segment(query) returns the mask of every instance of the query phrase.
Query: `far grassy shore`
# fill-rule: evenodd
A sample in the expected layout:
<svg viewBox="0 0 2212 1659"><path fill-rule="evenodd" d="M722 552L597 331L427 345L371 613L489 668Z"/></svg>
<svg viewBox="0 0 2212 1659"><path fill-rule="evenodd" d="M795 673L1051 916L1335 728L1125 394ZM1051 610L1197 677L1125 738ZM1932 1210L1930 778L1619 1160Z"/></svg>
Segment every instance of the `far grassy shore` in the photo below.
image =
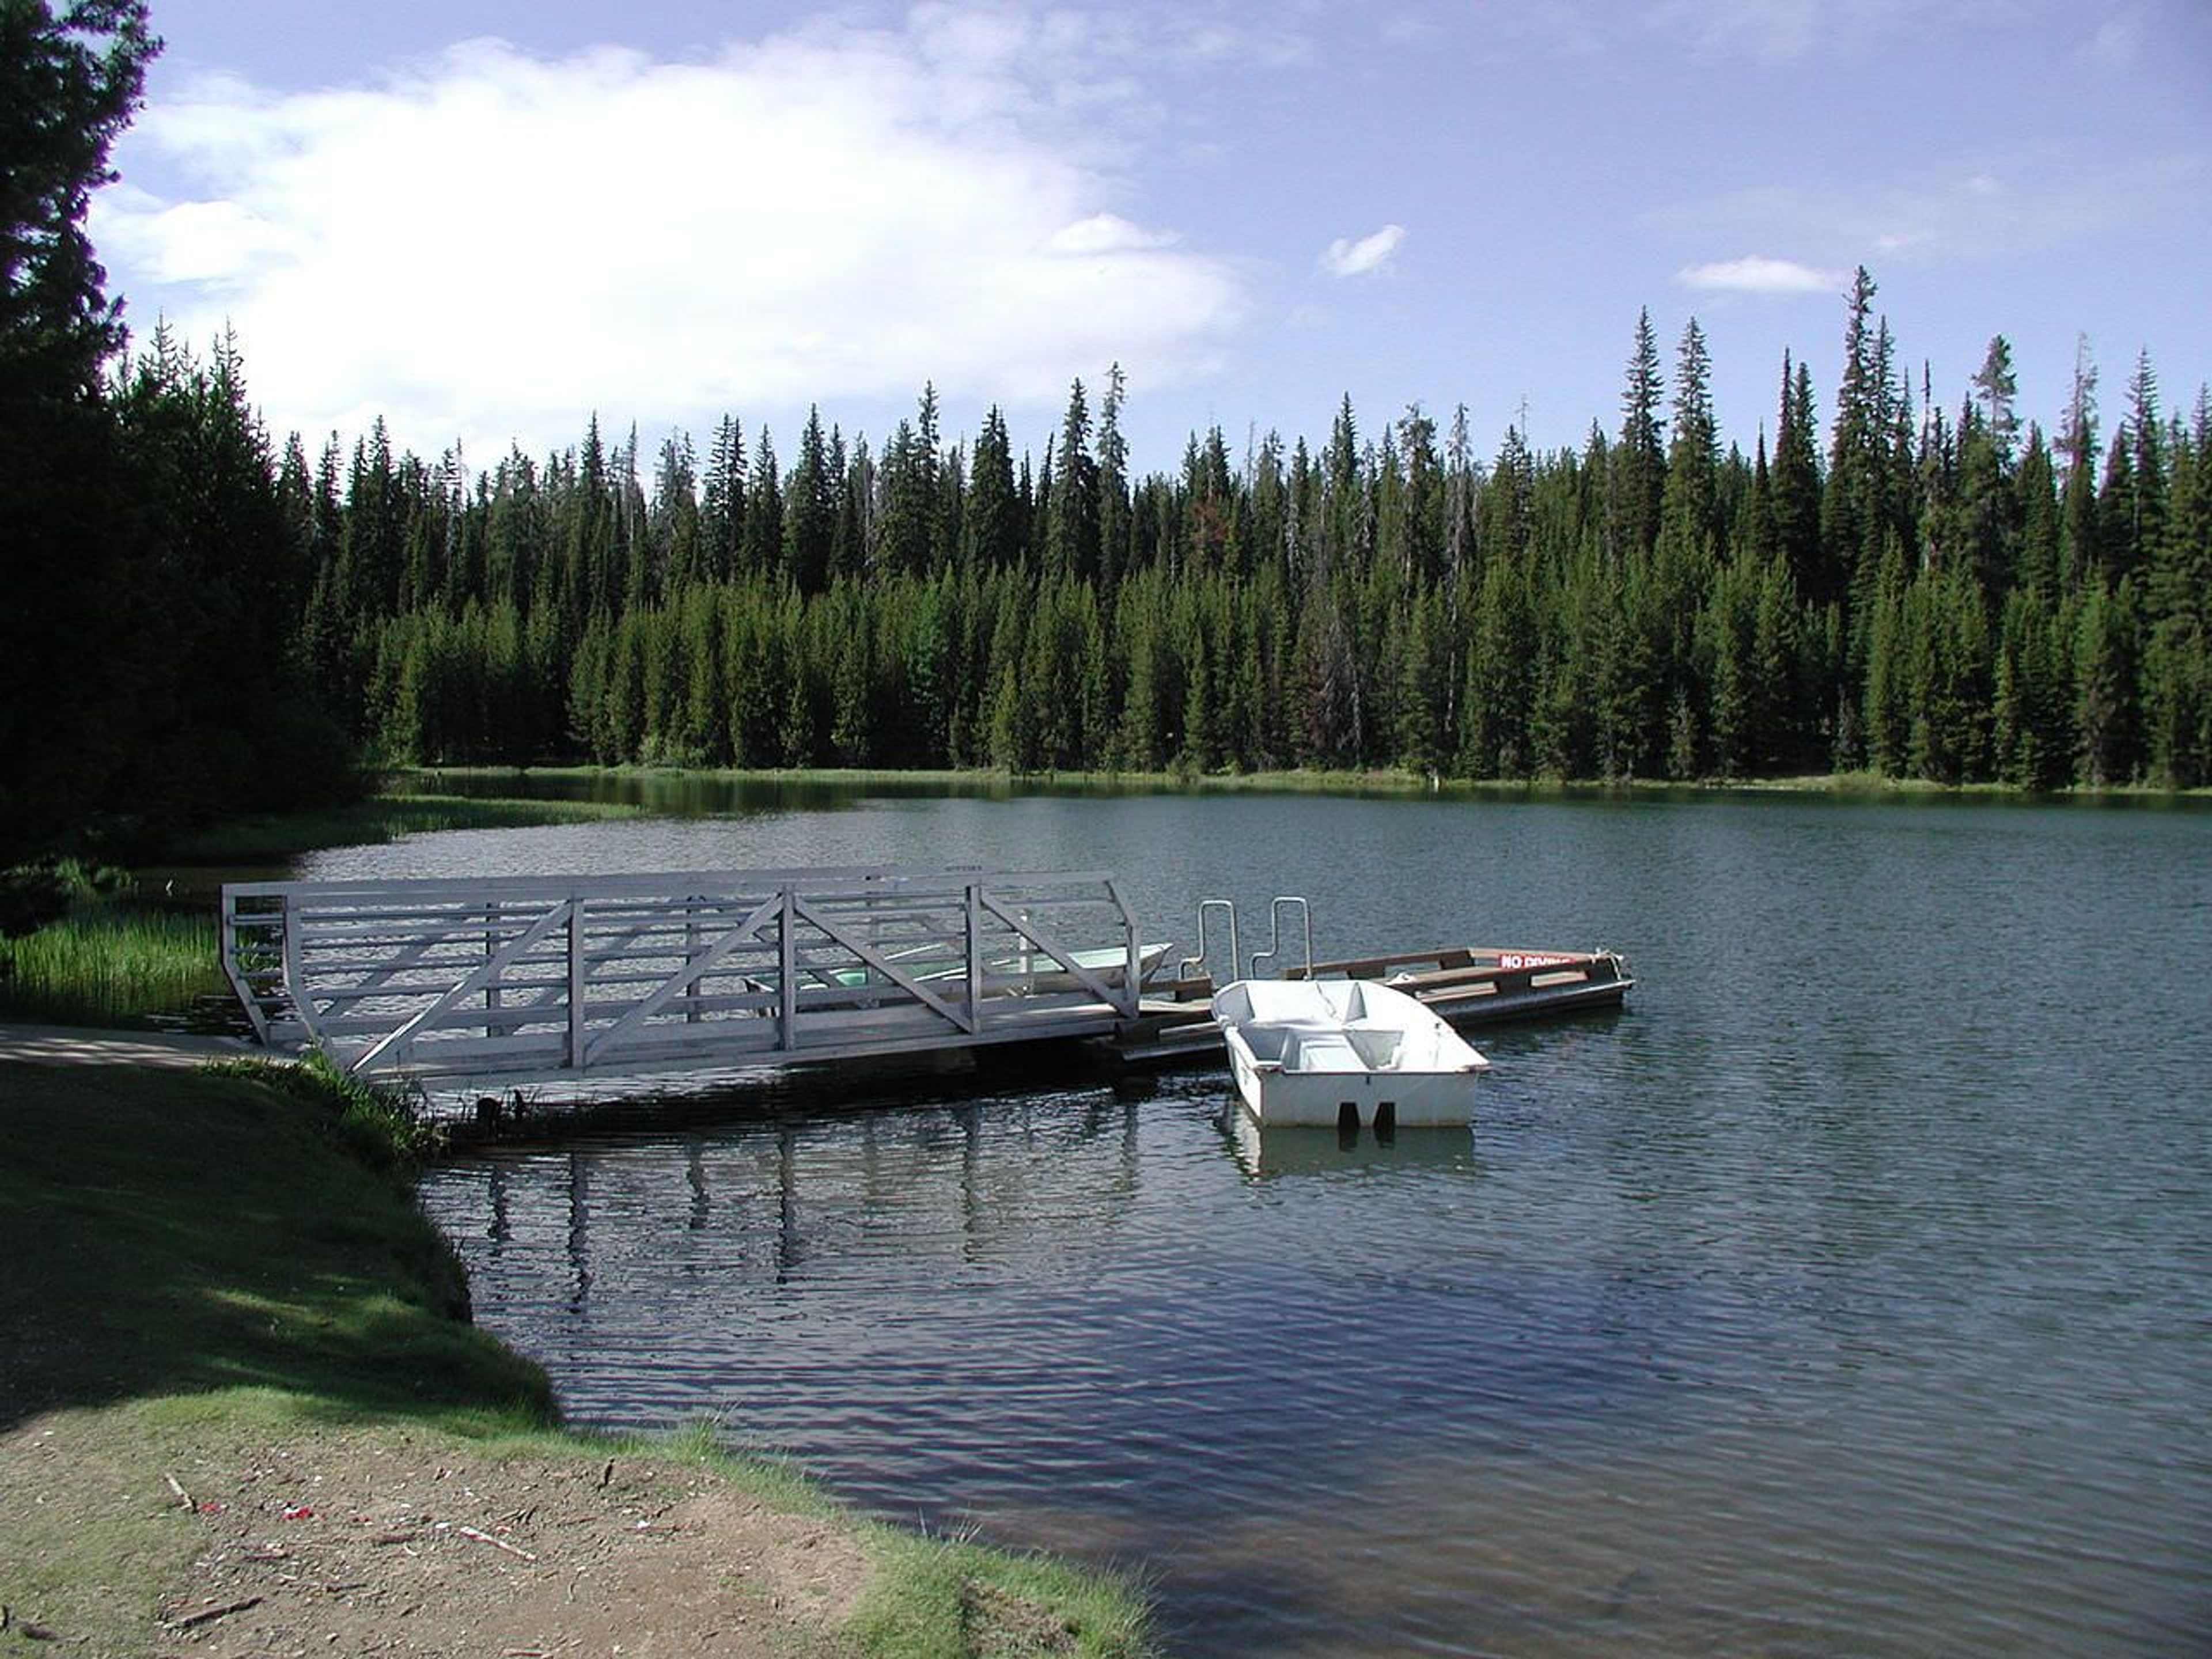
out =
<svg viewBox="0 0 2212 1659"><path fill-rule="evenodd" d="M499 829L637 816L640 809L628 805L586 801L495 799L425 793L407 786L413 774L400 774L400 785L354 803L308 813L253 816L223 821L177 838L164 851L165 860L184 865L233 865L278 860L322 848L388 842L411 834L464 829Z"/></svg>
<svg viewBox="0 0 2212 1659"><path fill-rule="evenodd" d="M431 791L467 781L493 786L504 780L526 788L535 780L574 786L696 781L790 787L894 788L1015 793L1030 791L1244 793L1281 793L1513 799L1789 793L1924 799L1965 799L2069 801L2212 799L2212 785L2181 791L2147 783L2039 793L1996 782L1948 784L1865 770L1744 779L1608 781L1555 777L1474 780L1396 769L1265 770L1250 772L1206 772L1194 769L1015 772L1001 768L898 769L884 768L696 769L640 765L601 766L561 763L525 768L445 766L403 769L392 775L396 786ZM580 811L639 811L608 802L566 798L545 802ZM527 803L485 799L477 804L520 806ZM474 797L423 796L466 801Z"/></svg>
<svg viewBox="0 0 2212 1659"><path fill-rule="evenodd" d="M618 1455L635 1491L697 1492L702 1481L738 1496L767 1536L829 1537L859 1565L852 1601L823 1614L762 1591L744 1605L773 1640L734 1650L854 1656L1149 1652L1140 1600L1123 1583L1049 1562L918 1535L844 1514L786 1470L723 1458L702 1433L649 1446L562 1431L543 1372L465 1321L465 1284L455 1258L413 1203L404 1171L410 1120L326 1074L252 1065L198 1073L0 1063L0 1596L11 1613L0 1653L40 1651L32 1632L61 1638L55 1650L121 1654L176 1650L228 1519L184 1493L223 1491L242 1518L253 1470L270 1466L368 1469L380 1484L412 1470L459 1526L463 1483L430 1485L466 1468L471 1499L521 1468L554 1470L563 1493L605 1491ZM259 1575L265 1620L292 1594L301 1620L343 1617L321 1585L288 1591L284 1547L258 1541L223 1571ZM473 1585L554 1557L568 1535L549 1530L532 1547L457 1542ZM360 1517L325 1512L320 1538L353 1544L386 1571L413 1571L416 1547L372 1551ZM298 1534L315 1519L311 1501L281 1518ZM689 1603L653 1610L666 1632ZM464 1536L442 1527L421 1548ZM727 1581L701 1592L754 1594ZM319 1501L339 1504L336 1477Z"/></svg>

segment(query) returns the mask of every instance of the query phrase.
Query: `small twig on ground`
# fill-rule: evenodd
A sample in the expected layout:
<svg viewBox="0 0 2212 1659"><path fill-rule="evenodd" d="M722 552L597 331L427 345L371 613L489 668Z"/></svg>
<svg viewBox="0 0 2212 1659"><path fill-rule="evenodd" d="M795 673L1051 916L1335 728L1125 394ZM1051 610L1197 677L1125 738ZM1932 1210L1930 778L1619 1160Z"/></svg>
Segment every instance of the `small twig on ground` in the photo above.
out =
<svg viewBox="0 0 2212 1659"><path fill-rule="evenodd" d="M459 1526L454 1529L462 1535L494 1547L526 1560L533 1562L538 1559L532 1553L473 1527Z"/></svg>
<svg viewBox="0 0 2212 1659"><path fill-rule="evenodd" d="M417 1531L391 1531L378 1535L372 1542L380 1546L405 1544L416 1540L422 1534Z"/></svg>
<svg viewBox="0 0 2212 1659"><path fill-rule="evenodd" d="M188 1511L196 1509L195 1502L179 1482L171 1474L165 1474L163 1479L176 1498L179 1506Z"/></svg>
<svg viewBox="0 0 2212 1659"><path fill-rule="evenodd" d="M598 1484L599 1490L605 1490L612 1482L615 1468L615 1460L610 1458L605 1464Z"/></svg>
<svg viewBox="0 0 2212 1659"><path fill-rule="evenodd" d="M257 1595L227 1604L205 1609L173 1621L174 1628L180 1630L192 1628L258 1606L264 1598Z"/></svg>

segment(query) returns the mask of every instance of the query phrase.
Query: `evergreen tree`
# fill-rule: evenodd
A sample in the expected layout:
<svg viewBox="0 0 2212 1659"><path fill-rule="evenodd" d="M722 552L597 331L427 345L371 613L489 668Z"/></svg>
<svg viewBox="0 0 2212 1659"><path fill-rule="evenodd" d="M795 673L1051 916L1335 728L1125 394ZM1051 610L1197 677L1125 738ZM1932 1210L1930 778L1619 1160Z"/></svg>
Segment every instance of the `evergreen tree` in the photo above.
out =
<svg viewBox="0 0 2212 1659"><path fill-rule="evenodd" d="M2027 790L2047 791L2063 787L2073 772L2075 746L2070 719L2074 696L2068 675L2069 654L2062 621L2044 588L2028 587L2016 590L2006 600L1996 663L1993 742L1995 774L2008 783Z"/></svg>
<svg viewBox="0 0 2212 1659"><path fill-rule="evenodd" d="M763 575L788 571L785 559L784 502L778 463L769 429L763 425L755 448L745 493L745 504L739 545L738 570L745 575Z"/></svg>
<svg viewBox="0 0 2212 1659"><path fill-rule="evenodd" d="M1843 371L1839 384L1826 489L1822 497L1821 535L1823 573L1857 600L1864 595L1859 573L1874 574L1866 550L1881 546L1880 500L1887 398L1886 367L1878 362L1870 310L1876 284L1863 265L1856 270L1848 306ZM1815 597L1829 597L1825 588Z"/></svg>
<svg viewBox="0 0 2212 1659"><path fill-rule="evenodd" d="M2071 393L2059 446L2065 460L2061 496L2060 535L2065 592L2075 592L2096 577L2102 568L2101 538L2097 520L2096 371L2088 356L2087 339L2079 340Z"/></svg>
<svg viewBox="0 0 2212 1659"><path fill-rule="evenodd" d="M2135 775L2138 757L2138 693L2139 623L2132 583L2124 580L2114 589L2096 583L2086 591L2078 609L2074 644L2074 673L2079 781L2098 789L2128 783Z"/></svg>
<svg viewBox="0 0 2212 1659"><path fill-rule="evenodd" d="M725 414L718 422L706 470L701 527L703 573L710 581L726 581L738 568L744 519L745 460L743 431L735 416Z"/></svg>
<svg viewBox="0 0 2212 1659"><path fill-rule="evenodd" d="M1776 547L1788 564L1790 574L1801 594L1818 604L1841 599L1842 585L1824 556L1820 532L1821 488L1815 447L1814 398L1808 368L1800 362L1793 368L1790 355L1785 351L1775 450L1771 477L1770 510Z"/></svg>
<svg viewBox="0 0 2212 1659"><path fill-rule="evenodd" d="M1119 362L1109 365L1105 393L1101 403L1097 447L1098 567L1102 587L1109 592L1121 580L1131 563L1133 522L1129 494L1127 443L1119 427L1126 397L1126 380Z"/></svg>
<svg viewBox="0 0 2212 1659"><path fill-rule="evenodd" d="M783 500L784 564L802 595L818 593L827 587L830 549L836 523L835 483L818 409L811 406L801 436L799 458L785 483Z"/></svg>
<svg viewBox="0 0 2212 1659"><path fill-rule="evenodd" d="M1099 532L1099 473L1089 447L1091 423L1085 389L1079 378L1073 383L1056 456L1050 458L1055 469L1048 495L1044 555L1047 575L1088 581L1096 578L1098 568Z"/></svg>
<svg viewBox="0 0 2212 1659"><path fill-rule="evenodd" d="M2129 388L2130 412L2111 453L2098 507L2099 531L2105 574L2112 584L2147 570L2164 539L2167 464L2158 407L2158 385L2147 352L2141 354Z"/></svg>
<svg viewBox="0 0 2212 1659"><path fill-rule="evenodd" d="M2012 407L2017 387L2008 341L2001 334L1990 339L1983 365L1972 381L1978 408L1971 404L1960 418L1956 557L1992 601L2011 587L2020 564L2023 516L2014 460L2019 425Z"/></svg>
<svg viewBox="0 0 2212 1659"><path fill-rule="evenodd" d="M1664 392L1656 337L1647 308L1640 311L1622 399L1623 421L1619 441L1612 452L1610 544L1615 558L1636 556L1650 550L1657 535L1668 467L1662 445L1661 407Z"/></svg>
<svg viewBox="0 0 2212 1659"><path fill-rule="evenodd" d="M653 489L648 508L648 562L653 574L652 588L656 593L671 594L706 575L708 563L694 450L689 437L678 433L664 441L656 463Z"/></svg>
<svg viewBox="0 0 2212 1659"><path fill-rule="evenodd" d="M2017 480L2020 520L2020 549L2016 571L2018 584L2052 596L2060 592L2063 555L2057 477L2051 453L2040 427L2032 422Z"/></svg>

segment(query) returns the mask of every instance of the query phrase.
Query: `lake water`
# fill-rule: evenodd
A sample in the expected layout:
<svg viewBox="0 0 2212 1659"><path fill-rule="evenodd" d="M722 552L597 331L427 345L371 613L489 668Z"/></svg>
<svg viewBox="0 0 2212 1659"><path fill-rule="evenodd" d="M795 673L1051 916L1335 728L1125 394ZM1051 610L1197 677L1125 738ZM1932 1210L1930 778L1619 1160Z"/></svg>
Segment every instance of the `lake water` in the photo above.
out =
<svg viewBox="0 0 2212 1659"><path fill-rule="evenodd" d="M789 1452L869 1509L1148 1571L1170 1641L1188 1654L2179 1654L2212 1651L2212 818L2200 811L1747 799L1553 801L1255 797L894 796L835 792L682 797L685 816L422 840L317 856L307 875L957 861L1121 872L1149 936L1190 943L1197 898L1310 895L1322 952L1453 943L1622 949L1640 980L1623 1014L1480 1035L1492 1061L1471 1133L1401 1133L1392 1146L1234 1133L1225 1071L1140 1082L971 1087L886 1075L783 1089L712 1130L495 1152L433 1170L422 1195L468 1261L480 1322L544 1362L572 1418L632 1426L712 1414L735 1443Z"/></svg>

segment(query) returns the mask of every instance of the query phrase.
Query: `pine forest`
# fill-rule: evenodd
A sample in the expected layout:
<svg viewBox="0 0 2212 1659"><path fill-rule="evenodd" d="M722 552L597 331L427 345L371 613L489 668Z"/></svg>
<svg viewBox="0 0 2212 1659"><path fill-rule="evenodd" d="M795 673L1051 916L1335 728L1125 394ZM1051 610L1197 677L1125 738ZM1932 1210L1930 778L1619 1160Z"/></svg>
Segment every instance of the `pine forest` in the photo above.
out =
<svg viewBox="0 0 2212 1659"><path fill-rule="evenodd" d="M2136 362L2110 441L2100 433L2096 369L2084 358L2055 438L2017 412L2008 345L1999 337L1954 410L1909 384L1864 272L1849 301L1836 410L1824 427L1808 367L1781 364L1772 447L1721 449L1706 392L1710 362L1693 319L1665 374L1648 315L1637 319L1618 428L1593 426L1582 448L1537 454L1510 428L1494 453L1477 453L1463 407L1443 426L1416 405L1370 427L1346 401L1319 446L1270 434L1233 450L1218 428L1192 438L1176 471L1132 477L1119 425L1124 385L1110 370L1096 404L1080 380L1039 454L1017 453L996 410L971 441L946 442L930 389L878 448L812 416L794 437L722 420L702 457L680 435L648 456L588 425L578 447L539 462L516 452L484 471L393 452L387 434L245 461L266 481L264 505L322 703L370 753L395 763L526 763L558 757L696 767L1000 767L1017 771L1391 769L1473 779L1736 779L1837 770L2033 788L2203 781L2212 755L2212 517L2205 396L2185 421L2163 415L2151 362ZM125 381L143 399L207 379L164 343ZM240 384L227 355L213 374L219 399ZM227 416L256 449L245 410Z"/></svg>

